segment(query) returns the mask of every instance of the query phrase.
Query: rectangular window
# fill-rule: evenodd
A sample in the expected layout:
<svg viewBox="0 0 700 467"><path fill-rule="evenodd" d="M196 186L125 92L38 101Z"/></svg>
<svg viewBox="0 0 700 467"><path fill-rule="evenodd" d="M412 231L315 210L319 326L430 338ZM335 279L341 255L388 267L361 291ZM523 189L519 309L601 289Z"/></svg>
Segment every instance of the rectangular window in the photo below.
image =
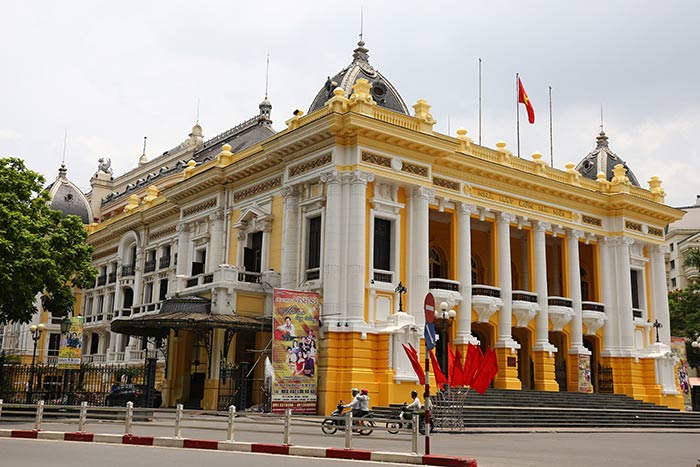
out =
<svg viewBox="0 0 700 467"><path fill-rule="evenodd" d="M153 299L153 282L147 282L144 287L143 302L145 304L151 303Z"/></svg>
<svg viewBox="0 0 700 467"><path fill-rule="evenodd" d="M671 281L671 285L672 289L676 289L677 287L677 282L676 278L672 278Z"/></svg>
<svg viewBox="0 0 700 467"><path fill-rule="evenodd" d="M60 345L60 334L56 333L51 333L49 336L48 352L48 356L58 356Z"/></svg>
<svg viewBox="0 0 700 467"><path fill-rule="evenodd" d="M670 250L671 252L674 251L674 245L676 244L672 243L670 245Z"/></svg>
<svg viewBox="0 0 700 467"><path fill-rule="evenodd" d="M194 260L192 263L192 276L204 273L206 258L206 249L200 249L195 251Z"/></svg>
<svg viewBox="0 0 700 467"><path fill-rule="evenodd" d="M261 262L262 240L263 232L259 231L248 235L248 246L244 247L244 267L247 272L261 272Z"/></svg>
<svg viewBox="0 0 700 467"><path fill-rule="evenodd" d="M166 299L166 297L168 290L168 279L161 279L160 283L159 292L159 301L162 301Z"/></svg>
<svg viewBox="0 0 700 467"><path fill-rule="evenodd" d="M390 271L392 270L391 262L392 236L392 221L375 217L374 224L374 241L373 264L375 270Z"/></svg>
<svg viewBox="0 0 700 467"><path fill-rule="evenodd" d="M670 266L671 270L675 269L675 260L671 260L670 262Z"/></svg>
<svg viewBox="0 0 700 467"><path fill-rule="evenodd" d="M631 279L632 299L632 303L633 309L639 309L640 307L639 282L638 277L639 279L639 272L636 270L631 270Z"/></svg>
<svg viewBox="0 0 700 467"><path fill-rule="evenodd" d="M321 242L321 215L308 219L308 234L307 253L306 276L306 280L312 280L319 279L320 275Z"/></svg>

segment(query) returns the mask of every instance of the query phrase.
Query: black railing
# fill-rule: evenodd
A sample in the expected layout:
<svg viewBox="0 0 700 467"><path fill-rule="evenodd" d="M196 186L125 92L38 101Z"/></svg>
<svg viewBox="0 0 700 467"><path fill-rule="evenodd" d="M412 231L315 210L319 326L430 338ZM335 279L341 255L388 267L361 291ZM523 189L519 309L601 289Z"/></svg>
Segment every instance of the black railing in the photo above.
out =
<svg viewBox="0 0 700 467"><path fill-rule="evenodd" d="M155 271L156 265L156 260L155 259L151 260L145 261L144 266L144 272L151 272Z"/></svg>
<svg viewBox="0 0 700 467"><path fill-rule="evenodd" d="M593 302L582 302L582 310L587 311L594 311L598 312L605 313L605 308L604 304L597 303Z"/></svg>
<svg viewBox="0 0 700 467"><path fill-rule="evenodd" d="M115 283L116 281L117 274L116 271L112 271L114 272L109 273L108 278L108 283Z"/></svg>
<svg viewBox="0 0 700 467"><path fill-rule="evenodd" d="M489 287L477 286L472 286L472 296L484 296L498 298L501 296L500 289L494 289Z"/></svg>
<svg viewBox="0 0 700 467"><path fill-rule="evenodd" d="M374 271L373 274L373 280L376 282L392 283L393 281L393 273L389 273Z"/></svg>
<svg viewBox="0 0 700 467"><path fill-rule="evenodd" d="M513 292L512 295L512 300L515 301L521 301L531 303L537 303L537 294L524 292Z"/></svg>
<svg viewBox="0 0 700 467"><path fill-rule="evenodd" d="M429 289L441 290L454 291L459 291L459 284L451 281L436 279L429 279Z"/></svg>
<svg viewBox="0 0 700 467"><path fill-rule="evenodd" d="M572 300L568 298L556 297L549 297L548 300L548 305L551 306L556 306L572 308L573 304Z"/></svg>
<svg viewBox="0 0 700 467"><path fill-rule="evenodd" d="M121 268L121 275L122 277L126 277L133 276L134 274L135 266L133 265L123 265Z"/></svg>
<svg viewBox="0 0 700 467"><path fill-rule="evenodd" d="M614 392L614 386L613 371L612 367L605 366L599 363L598 368L598 393L613 394Z"/></svg>
<svg viewBox="0 0 700 467"><path fill-rule="evenodd" d="M310 269L306 270L306 280L318 280L320 277L320 268L312 268L314 269Z"/></svg>
<svg viewBox="0 0 700 467"><path fill-rule="evenodd" d="M170 266L171 262L171 257L169 256L163 256L165 257L161 257L159 261L159 268L162 269L167 268Z"/></svg>
<svg viewBox="0 0 700 467"><path fill-rule="evenodd" d="M204 275L203 279L203 283L206 284L212 283L214 278L214 277L213 273L208 274Z"/></svg>
<svg viewBox="0 0 700 467"><path fill-rule="evenodd" d="M107 280L107 276L106 275L102 275L97 277L97 286L101 286L105 285Z"/></svg>
<svg viewBox="0 0 700 467"><path fill-rule="evenodd" d="M186 286L187 288L197 286L198 284L198 277L193 277L195 278L191 278L187 279L186 284Z"/></svg>
<svg viewBox="0 0 700 467"><path fill-rule="evenodd" d="M643 310L639 309L633 309L633 318L635 318L642 319L643 315Z"/></svg>

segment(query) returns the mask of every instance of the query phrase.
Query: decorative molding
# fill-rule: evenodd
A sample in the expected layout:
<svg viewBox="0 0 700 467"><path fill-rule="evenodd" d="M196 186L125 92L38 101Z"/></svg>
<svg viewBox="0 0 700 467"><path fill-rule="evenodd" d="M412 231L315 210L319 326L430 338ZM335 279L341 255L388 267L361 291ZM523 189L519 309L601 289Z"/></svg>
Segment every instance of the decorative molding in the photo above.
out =
<svg viewBox="0 0 700 467"><path fill-rule="evenodd" d="M289 177L294 177L309 171L327 164L332 161L332 155L329 153L316 158L297 165L291 166L289 169Z"/></svg>
<svg viewBox="0 0 700 467"><path fill-rule="evenodd" d="M216 197L206 201L195 206L188 208L183 211L183 217L187 217L193 214L206 210L216 206L217 202Z"/></svg>
<svg viewBox="0 0 700 467"><path fill-rule="evenodd" d="M648 233L651 235L659 237L663 237L664 236L664 232L663 229L658 228L650 226L648 226Z"/></svg>
<svg viewBox="0 0 700 467"><path fill-rule="evenodd" d="M114 247L107 250L102 251L94 253L92 256L93 260L95 260L108 256L115 254L118 252L118 247Z"/></svg>
<svg viewBox="0 0 700 467"><path fill-rule="evenodd" d="M581 217L582 222L586 224L602 227L602 219L587 215L583 214Z"/></svg>
<svg viewBox="0 0 700 467"><path fill-rule="evenodd" d="M458 192L460 191L460 183L456 182L446 179L433 176L433 185L437 186Z"/></svg>
<svg viewBox="0 0 700 467"><path fill-rule="evenodd" d="M402 172L406 172L412 174L424 177L428 177L428 168L424 166L420 166L415 164L409 163L404 161L403 163Z"/></svg>
<svg viewBox="0 0 700 467"><path fill-rule="evenodd" d="M627 220L625 222L625 227L626 229L636 231L642 233L642 224L641 224Z"/></svg>
<svg viewBox="0 0 700 467"><path fill-rule="evenodd" d="M364 151L361 152L361 158L362 162L366 162L372 164L384 167L390 168L392 159L389 157L383 156L376 154Z"/></svg>
<svg viewBox="0 0 700 467"><path fill-rule="evenodd" d="M280 176L270 179L241 191L234 193L234 203L242 200L256 195L274 188L280 187L282 184L282 178L283 177Z"/></svg>
<svg viewBox="0 0 700 467"><path fill-rule="evenodd" d="M178 228L174 225L154 232L149 235L149 239L152 241L170 234L176 233L177 229Z"/></svg>

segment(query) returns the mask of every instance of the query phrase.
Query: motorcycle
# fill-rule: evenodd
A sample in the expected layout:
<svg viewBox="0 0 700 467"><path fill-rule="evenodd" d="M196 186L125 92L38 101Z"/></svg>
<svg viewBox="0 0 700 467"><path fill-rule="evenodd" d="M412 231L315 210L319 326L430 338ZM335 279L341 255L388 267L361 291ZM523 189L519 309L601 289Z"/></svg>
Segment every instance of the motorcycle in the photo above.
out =
<svg viewBox="0 0 700 467"><path fill-rule="evenodd" d="M399 411L392 414L392 420L386 422L386 428L388 433L392 434L396 434L403 430L412 430L412 425L413 412L405 412L406 403L399 410ZM417 412L419 416L419 431L423 436L425 433L425 412L422 410ZM410 414L410 418L404 418Z"/></svg>
<svg viewBox="0 0 700 467"><path fill-rule="evenodd" d="M335 410L329 415L330 418L324 419L321 425L321 428L324 433L331 435L335 433L339 430L345 430L345 421L342 417L344 409L344 402L341 400L337 405ZM368 415L361 418L354 418L353 421L354 426L353 431L365 436L369 436L373 431L375 424Z"/></svg>

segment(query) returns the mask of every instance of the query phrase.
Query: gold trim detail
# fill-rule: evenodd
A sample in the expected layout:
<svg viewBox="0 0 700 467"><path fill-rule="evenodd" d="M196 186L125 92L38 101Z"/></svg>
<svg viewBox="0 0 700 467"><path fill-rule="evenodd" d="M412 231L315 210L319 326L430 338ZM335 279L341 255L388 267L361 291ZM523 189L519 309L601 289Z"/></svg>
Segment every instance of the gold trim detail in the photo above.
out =
<svg viewBox="0 0 700 467"><path fill-rule="evenodd" d="M502 194L489 191L484 189L472 187L472 195L484 199L506 205L537 212L542 214L546 214L567 219L573 219L573 212L571 211L542 204Z"/></svg>
<svg viewBox="0 0 700 467"><path fill-rule="evenodd" d="M602 227L602 219L583 214L582 217L582 222L586 224Z"/></svg>
<svg viewBox="0 0 700 467"><path fill-rule="evenodd" d="M437 177L433 177L433 184L440 187L459 192L460 190L460 183L456 182L442 178Z"/></svg>
<svg viewBox="0 0 700 467"><path fill-rule="evenodd" d="M207 201L193 207L185 209L183 212L183 218L188 216L205 210L216 206L217 202L216 199L211 199Z"/></svg>
<svg viewBox="0 0 700 467"><path fill-rule="evenodd" d="M391 158L363 151L361 157L362 161L372 164L378 165L384 167L391 167Z"/></svg>
<svg viewBox="0 0 700 467"><path fill-rule="evenodd" d="M413 164L403 161L402 171L417 175L424 177L428 177L428 168L426 167Z"/></svg>
<svg viewBox="0 0 700 467"><path fill-rule="evenodd" d="M271 189L276 188L282 185L282 178L283 177L280 176L270 179L241 191L234 194L234 201L237 202L244 199L251 197L258 194Z"/></svg>
<svg viewBox="0 0 700 467"><path fill-rule="evenodd" d="M293 177L304 173L315 168L325 165L331 162L332 158L331 154L329 153L312 160L293 166L289 168L289 176Z"/></svg>
<svg viewBox="0 0 700 467"><path fill-rule="evenodd" d="M625 227L626 229L636 231L641 233L642 231L642 224L641 224L626 220L625 223Z"/></svg>
<svg viewBox="0 0 700 467"><path fill-rule="evenodd" d="M663 229L658 228L649 226L648 228L648 232L651 236L652 235L659 237L663 237L664 236L664 232Z"/></svg>

